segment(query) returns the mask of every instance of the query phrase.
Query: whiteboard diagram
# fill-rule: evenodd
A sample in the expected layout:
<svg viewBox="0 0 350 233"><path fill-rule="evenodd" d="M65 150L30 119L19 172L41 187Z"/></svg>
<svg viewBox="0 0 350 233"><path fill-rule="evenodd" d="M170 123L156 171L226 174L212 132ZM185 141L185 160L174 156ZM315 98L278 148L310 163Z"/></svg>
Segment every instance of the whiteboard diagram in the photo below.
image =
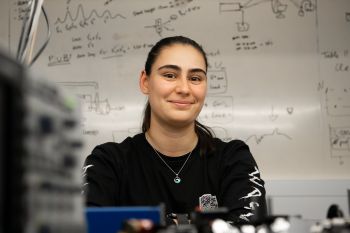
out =
<svg viewBox="0 0 350 233"><path fill-rule="evenodd" d="M306 13L315 11L316 5L314 1L310 0L303 0L299 1L295 0L284 1L280 0L247 0L245 1L225 1L219 3L219 13L233 12L241 15L241 20L238 22L236 24L238 32L246 32L250 30L250 25L245 18L245 14L250 8L255 7L261 4L265 4L269 3L271 7L271 10L277 19L285 19L287 10L290 5L294 6L298 11L298 16L303 17Z"/></svg>
<svg viewBox="0 0 350 233"><path fill-rule="evenodd" d="M63 86L73 94L79 98L82 108L82 112L85 113L89 112L94 113L100 115L107 115L114 111L121 111L125 109L125 106L112 106L108 98L101 99L100 96L98 82L58 82L58 83Z"/></svg>
<svg viewBox="0 0 350 233"><path fill-rule="evenodd" d="M170 24L172 21L177 19L177 15L171 15L169 20L168 20L164 22L163 23L162 18L156 18L154 24L149 26L145 26L145 28L154 28L154 29L159 36L162 37L163 30L170 31L174 31L174 28L172 28L167 24Z"/></svg>
<svg viewBox="0 0 350 233"><path fill-rule="evenodd" d="M169 17L164 19L162 18L157 18L155 19L153 24L144 26L144 28L151 29L152 29L160 36L158 37L163 37L163 33L164 31L169 32L175 32L175 29L172 23L180 19L201 9L201 7L197 5L193 6L191 6L175 10ZM169 9L169 7L159 6L158 5L158 10L161 9ZM180 7L184 2L180 3L179 1L175 6ZM157 8L151 8L153 12ZM140 12L149 12L146 10L144 10ZM171 11L173 7L170 7Z"/></svg>

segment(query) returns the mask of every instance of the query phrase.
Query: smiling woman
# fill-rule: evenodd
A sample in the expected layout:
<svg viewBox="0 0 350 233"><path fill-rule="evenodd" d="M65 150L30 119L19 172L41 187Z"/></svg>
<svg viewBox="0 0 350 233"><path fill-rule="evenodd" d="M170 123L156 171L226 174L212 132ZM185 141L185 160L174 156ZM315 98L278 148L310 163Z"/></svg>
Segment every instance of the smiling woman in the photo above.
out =
<svg viewBox="0 0 350 233"><path fill-rule="evenodd" d="M193 129L194 123L203 106L207 88L206 71L206 62L201 53L190 45L176 44L169 47L163 48L152 66L149 74L145 71L141 72L140 85L141 89L144 94L148 95L149 104L152 108L150 119L150 126L154 125L154 127L149 127L148 136L154 135L154 131L158 131L158 128L164 128L164 125L160 126L157 124L161 122L167 126L167 132L171 131L177 134L180 128L187 129L192 138L197 138ZM173 154L180 154L189 149L184 147L184 151L161 151Z"/></svg>
<svg viewBox="0 0 350 233"><path fill-rule="evenodd" d="M196 120L203 106L207 90L207 58L201 46L191 39L180 36L163 38L150 50L144 69L140 75L140 89L148 98L143 120L142 133L125 139L122 143L107 143L97 146L87 158L85 163L86 171L86 180L87 206L110 206L157 205L164 202L168 216L175 216L179 214L188 214L198 207L203 210L211 209L219 207L227 207L229 211L229 221L234 223L256 219L255 213L265 213L265 193L264 184L255 161L246 144L239 140L224 142L213 136L210 129Z"/></svg>

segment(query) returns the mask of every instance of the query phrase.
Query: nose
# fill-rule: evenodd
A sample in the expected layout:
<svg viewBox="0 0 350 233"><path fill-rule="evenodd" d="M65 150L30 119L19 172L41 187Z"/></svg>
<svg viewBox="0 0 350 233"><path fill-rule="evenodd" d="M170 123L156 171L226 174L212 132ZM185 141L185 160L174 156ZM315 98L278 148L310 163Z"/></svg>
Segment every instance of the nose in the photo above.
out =
<svg viewBox="0 0 350 233"><path fill-rule="evenodd" d="M177 93L186 95L189 94L190 90L189 81L188 82L187 77L182 77L178 79L176 85L176 91Z"/></svg>

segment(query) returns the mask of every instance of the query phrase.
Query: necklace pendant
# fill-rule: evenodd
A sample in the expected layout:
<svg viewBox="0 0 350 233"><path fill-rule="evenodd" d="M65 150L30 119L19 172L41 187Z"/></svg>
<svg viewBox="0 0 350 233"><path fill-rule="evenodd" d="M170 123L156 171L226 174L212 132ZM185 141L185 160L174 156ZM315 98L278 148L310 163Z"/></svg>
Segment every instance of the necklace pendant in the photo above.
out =
<svg viewBox="0 0 350 233"><path fill-rule="evenodd" d="M174 177L174 181L177 185L178 184L181 182L181 179L177 174L175 178Z"/></svg>

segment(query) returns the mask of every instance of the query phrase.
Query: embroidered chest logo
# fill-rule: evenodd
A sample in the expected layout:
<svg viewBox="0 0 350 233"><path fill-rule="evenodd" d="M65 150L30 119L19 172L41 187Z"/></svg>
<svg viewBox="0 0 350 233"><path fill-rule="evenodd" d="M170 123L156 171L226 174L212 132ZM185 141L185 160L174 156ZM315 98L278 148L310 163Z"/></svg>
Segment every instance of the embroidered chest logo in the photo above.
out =
<svg viewBox="0 0 350 233"><path fill-rule="evenodd" d="M218 204L216 196L214 196L210 194L204 194L200 197L199 198L199 206L201 210L207 210L214 209L218 208Z"/></svg>

